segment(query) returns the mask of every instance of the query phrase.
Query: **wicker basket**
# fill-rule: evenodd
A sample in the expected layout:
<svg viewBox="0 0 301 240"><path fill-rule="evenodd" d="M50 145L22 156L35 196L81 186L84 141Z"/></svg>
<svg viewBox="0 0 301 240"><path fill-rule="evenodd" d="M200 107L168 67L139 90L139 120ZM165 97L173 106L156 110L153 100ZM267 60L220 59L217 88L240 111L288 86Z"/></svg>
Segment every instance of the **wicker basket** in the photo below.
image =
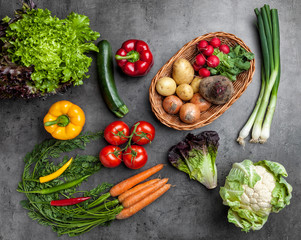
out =
<svg viewBox="0 0 301 240"><path fill-rule="evenodd" d="M206 111L201 113L201 118L196 122L192 124L187 124L181 121L178 115L172 115L165 112L162 105L163 97L157 93L155 87L158 80L163 77L172 75L172 67L174 62L179 58L184 58L190 61L191 65L194 61L195 57L199 52L197 51L196 44L201 40L205 40L210 41L213 37L217 37L221 40L222 44L226 44L229 46L233 46L238 44L248 51L251 51L246 44L239 38L234 35L229 33L219 32L212 32L196 38L184 45L164 66L160 69L152 80L151 85L149 89L149 98L151 105L152 110L158 119L164 124L169 127L179 130L190 130L202 127L209 124L215 120L225 112L242 94L246 90L247 86L251 83L254 73L255 69L255 62L254 58L251 62L251 66L249 70L242 73L237 76L237 80L233 83L235 92L231 99L226 103L222 105L213 105Z"/></svg>

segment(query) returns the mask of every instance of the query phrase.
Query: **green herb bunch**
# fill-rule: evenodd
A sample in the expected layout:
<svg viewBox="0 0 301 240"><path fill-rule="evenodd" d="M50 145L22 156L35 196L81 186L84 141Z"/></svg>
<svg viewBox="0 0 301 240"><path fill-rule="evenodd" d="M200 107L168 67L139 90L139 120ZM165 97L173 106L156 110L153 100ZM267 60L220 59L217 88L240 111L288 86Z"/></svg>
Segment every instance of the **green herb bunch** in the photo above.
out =
<svg viewBox="0 0 301 240"><path fill-rule="evenodd" d="M58 235L67 234L70 236L76 236L88 231L99 225L107 225L122 209L117 199L109 200L110 193L100 194L109 189L112 185L104 183L89 191L81 191L77 190L78 185L61 191L49 194L26 193L27 200L21 201L21 205L28 210L29 217L43 225L50 226ZM52 173L61 167L69 160L66 155L60 164L56 165L49 159L59 158L61 154L69 152L76 149L84 149L88 142L98 139L103 135L101 131L95 134L87 133L71 140L64 141L52 139L43 142L35 146L34 150L26 155L24 160L25 164L22 180L19 184L17 190L25 192L54 187L66 182L72 181L82 177L91 175L101 169L101 165L98 157L87 155L76 156L67 170L58 178L46 183L39 183L38 178ZM79 193L84 196L91 196L89 200L73 206L56 207L49 204L53 200L57 200L61 198L70 198L75 197Z"/></svg>

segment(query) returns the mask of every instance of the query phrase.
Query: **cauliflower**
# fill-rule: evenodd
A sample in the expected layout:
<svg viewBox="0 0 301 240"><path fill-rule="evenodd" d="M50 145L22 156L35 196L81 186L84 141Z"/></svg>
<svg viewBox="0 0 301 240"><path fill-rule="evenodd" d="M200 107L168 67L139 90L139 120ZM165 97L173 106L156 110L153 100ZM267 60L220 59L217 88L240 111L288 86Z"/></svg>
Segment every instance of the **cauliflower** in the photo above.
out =
<svg viewBox="0 0 301 240"><path fill-rule="evenodd" d="M241 208L244 208L255 212L259 214L263 211L264 212L270 212L272 207L271 203L272 197L272 192L275 187L276 182L273 176L270 172L267 171L267 169L261 166L254 166L256 173L262 178L255 184L254 188L252 188L247 185L243 185L244 192L241 197Z"/></svg>
<svg viewBox="0 0 301 240"><path fill-rule="evenodd" d="M292 189L291 185L286 182L283 176L287 176L286 170L281 164L265 160L254 163L249 160L244 160L243 162L234 164L225 182L225 186L220 188L220 194L223 200L223 204L228 205L230 208L228 212L228 221L233 223L244 231L257 230L261 229L267 220L270 213L273 212L278 212L290 203Z"/></svg>

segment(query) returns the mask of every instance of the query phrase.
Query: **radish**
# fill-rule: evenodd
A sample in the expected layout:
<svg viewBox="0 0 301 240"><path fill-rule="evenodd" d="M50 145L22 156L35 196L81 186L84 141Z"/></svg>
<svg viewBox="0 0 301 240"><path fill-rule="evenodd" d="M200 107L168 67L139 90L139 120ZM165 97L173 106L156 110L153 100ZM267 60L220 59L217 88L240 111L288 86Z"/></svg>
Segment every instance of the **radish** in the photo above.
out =
<svg viewBox="0 0 301 240"><path fill-rule="evenodd" d="M197 45L198 50L201 51L206 50L207 46L208 46L208 42L205 40L201 40Z"/></svg>
<svg viewBox="0 0 301 240"><path fill-rule="evenodd" d="M198 72L202 67L203 66L199 66L198 63L197 65L195 61L193 65L192 65L195 71Z"/></svg>
<svg viewBox="0 0 301 240"><path fill-rule="evenodd" d="M211 39L209 43L209 44L215 48L218 48L220 46L221 42L219 38L215 37Z"/></svg>
<svg viewBox="0 0 301 240"><path fill-rule="evenodd" d="M224 44L220 46L219 49L220 51L226 54L228 54L230 52L230 48L226 45Z"/></svg>
<svg viewBox="0 0 301 240"><path fill-rule="evenodd" d="M201 68L199 71L199 76L203 77L206 78L204 77L209 77L210 75L210 71L206 68Z"/></svg>
<svg viewBox="0 0 301 240"><path fill-rule="evenodd" d="M212 55L208 57L207 60L207 65L210 67L214 68L218 66L220 62L219 58L217 56L213 55Z"/></svg>
<svg viewBox="0 0 301 240"><path fill-rule="evenodd" d="M209 45L208 45L206 49L207 50L202 51L202 53L206 56L211 56L213 54L214 50L213 46Z"/></svg>
<svg viewBox="0 0 301 240"><path fill-rule="evenodd" d="M198 54L195 59L195 63L200 66L206 65L205 64L206 62L206 58L202 55L204 54Z"/></svg>

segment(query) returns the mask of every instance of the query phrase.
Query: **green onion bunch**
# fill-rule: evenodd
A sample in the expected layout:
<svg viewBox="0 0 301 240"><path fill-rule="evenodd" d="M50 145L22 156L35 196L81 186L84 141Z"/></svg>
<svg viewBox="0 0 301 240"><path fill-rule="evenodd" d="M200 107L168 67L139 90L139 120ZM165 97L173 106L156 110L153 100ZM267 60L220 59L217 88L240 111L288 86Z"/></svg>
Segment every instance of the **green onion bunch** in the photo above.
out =
<svg viewBox="0 0 301 240"><path fill-rule="evenodd" d="M280 79L280 39L279 26L278 13L277 9L270 9L269 5L265 5L259 10L255 8L255 13L257 17L257 25L260 39L263 62L261 68L261 90L255 106L250 117L240 132L237 141L242 145L246 144L244 140L249 134L252 128L252 137L250 142L255 143L265 143L270 135L270 130L277 100L277 95Z"/></svg>

